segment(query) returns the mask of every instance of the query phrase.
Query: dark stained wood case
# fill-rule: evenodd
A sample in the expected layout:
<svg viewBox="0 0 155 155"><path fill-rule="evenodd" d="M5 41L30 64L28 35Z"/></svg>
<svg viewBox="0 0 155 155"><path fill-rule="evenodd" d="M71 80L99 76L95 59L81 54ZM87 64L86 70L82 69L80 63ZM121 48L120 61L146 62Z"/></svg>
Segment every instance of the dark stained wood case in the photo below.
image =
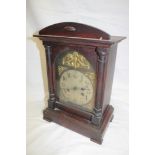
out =
<svg viewBox="0 0 155 155"><path fill-rule="evenodd" d="M39 37L42 41L45 48L47 65L48 84L49 90L48 108L44 110L44 119L48 121L52 121L88 137L95 142L101 144L103 135L109 123L113 117L113 107L109 105L110 101L114 70L117 48L117 43L126 38L124 37L110 36L109 34L96 28L86 25L78 23L68 22L63 22L65 23L60 23L49 26L39 31L39 33L34 35L34 37ZM72 50L81 51L82 53L88 60L93 66L95 68L97 77L97 85L95 98L94 109L92 112L86 111L82 109L78 108L73 105L67 105L59 102L56 95L56 91L55 64L55 60L57 55L61 52L65 51L65 49Z"/></svg>

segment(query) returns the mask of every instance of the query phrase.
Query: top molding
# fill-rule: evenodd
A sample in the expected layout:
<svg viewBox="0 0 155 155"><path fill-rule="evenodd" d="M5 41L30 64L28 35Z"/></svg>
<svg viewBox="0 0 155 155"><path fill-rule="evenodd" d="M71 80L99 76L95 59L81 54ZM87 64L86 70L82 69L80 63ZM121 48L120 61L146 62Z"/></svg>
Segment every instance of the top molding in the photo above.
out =
<svg viewBox="0 0 155 155"><path fill-rule="evenodd" d="M41 35L53 35L57 36L72 37L84 38L97 39L102 39L106 40L110 39L110 35L107 33L94 27L79 23L69 22L62 22L64 23L59 23L52 25L49 26L44 28L45 29L40 30L39 33Z"/></svg>
<svg viewBox="0 0 155 155"><path fill-rule="evenodd" d="M97 45L107 44L109 45L120 42L121 40L125 39L125 37L115 36L111 36L107 33L99 29L84 24L71 22L61 22L63 23L59 23L51 25L40 30L39 33L32 35L35 37L39 37L41 40L48 41L58 42L69 43L71 42L77 44L93 45Z"/></svg>

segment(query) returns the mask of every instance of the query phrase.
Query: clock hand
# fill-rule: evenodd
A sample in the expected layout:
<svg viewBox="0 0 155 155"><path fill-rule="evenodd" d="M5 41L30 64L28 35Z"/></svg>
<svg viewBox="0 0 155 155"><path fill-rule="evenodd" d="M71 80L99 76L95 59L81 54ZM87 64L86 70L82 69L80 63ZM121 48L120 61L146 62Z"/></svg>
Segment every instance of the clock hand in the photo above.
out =
<svg viewBox="0 0 155 155"><path fill-rule="evenodd" d="M89 90L91 89L77 87L73 87L72 90Z"/></svg>
<svg viewBox="0 0 155 155"><path fill-rule="evenodd" d="M73 87L73 90L91 90L89 89L77 87Z"/></svg>
<svg viewBox="0 0 155 155"><path fill-rule="evenodd" d="M62 89L73 90L91 90L86 88L75 87L69 88L61 87Z"/></svg>

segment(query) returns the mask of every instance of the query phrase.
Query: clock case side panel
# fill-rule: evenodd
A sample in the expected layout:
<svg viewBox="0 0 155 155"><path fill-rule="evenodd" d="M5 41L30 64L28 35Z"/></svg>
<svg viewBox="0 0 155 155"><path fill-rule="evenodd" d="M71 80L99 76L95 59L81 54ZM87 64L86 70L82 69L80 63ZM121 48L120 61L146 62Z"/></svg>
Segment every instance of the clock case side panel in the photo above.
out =
<svg viewBox="0 0 155 155"><path fill-rule="evenodd" d="M103 102L102 112L103 114L106 109L108 105L109 103L110 105L111 93L112 89L113 81L115 66L116 57L117 51L117 44L114 44L110 47L107 61L107 63L106 67L107 65L106 72L105 83L103 97L103 99L102 97Z"/></svg>
<svg viewBox="0 0 155 155"><path fill-rule="evenodd" d="M95 52L95 47L89 46L82 46L82 47L77 45L71 44L65 44L52 42L48 42L44 41L43 43L45 47L45 49L47 49L47 47L50 47L49 50L45 50L46 51L47 69L48 77L49 89L49 93L48 108L55 109L55 108L66 111L67 112L80 116L86 119L91 120L93 113L91 112L80 109L73 105L69 105L69 106L64 104L60 102L59 101L56 94L56 76L55 63L54 63L56 58L59 53L59 51L63 52L64 49L71 49L79 51L83 51L84 52L86 57L89 57L89 60L92 60L92 66L93 64L95 69L96 67L96 62L97 56L95 60L96 53ZM91 52L88 51L92 50L91 51ZM52 83L51 81L52 79ZM52 91L52 95L51 93ZM51 69L48 69L49 68Z"/></svg>

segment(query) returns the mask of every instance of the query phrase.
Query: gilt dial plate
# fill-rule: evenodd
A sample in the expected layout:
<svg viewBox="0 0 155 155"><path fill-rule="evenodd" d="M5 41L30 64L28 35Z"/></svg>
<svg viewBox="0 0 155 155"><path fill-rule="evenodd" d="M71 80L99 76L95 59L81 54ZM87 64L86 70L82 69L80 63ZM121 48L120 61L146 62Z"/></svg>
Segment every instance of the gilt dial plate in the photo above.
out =
<svg viewBox="0 0 155 155"><path fill-rule="evenodd" d="M87 58L83 56L80 52L74 51L69 51L61 54L57 57L56 62L56 86L57 96L59 100L61 103L70 105L71 104L81 109L81 108L88 111L92 111L94 106L95 99L96 81L96 75L94 70Z"/></svg>

